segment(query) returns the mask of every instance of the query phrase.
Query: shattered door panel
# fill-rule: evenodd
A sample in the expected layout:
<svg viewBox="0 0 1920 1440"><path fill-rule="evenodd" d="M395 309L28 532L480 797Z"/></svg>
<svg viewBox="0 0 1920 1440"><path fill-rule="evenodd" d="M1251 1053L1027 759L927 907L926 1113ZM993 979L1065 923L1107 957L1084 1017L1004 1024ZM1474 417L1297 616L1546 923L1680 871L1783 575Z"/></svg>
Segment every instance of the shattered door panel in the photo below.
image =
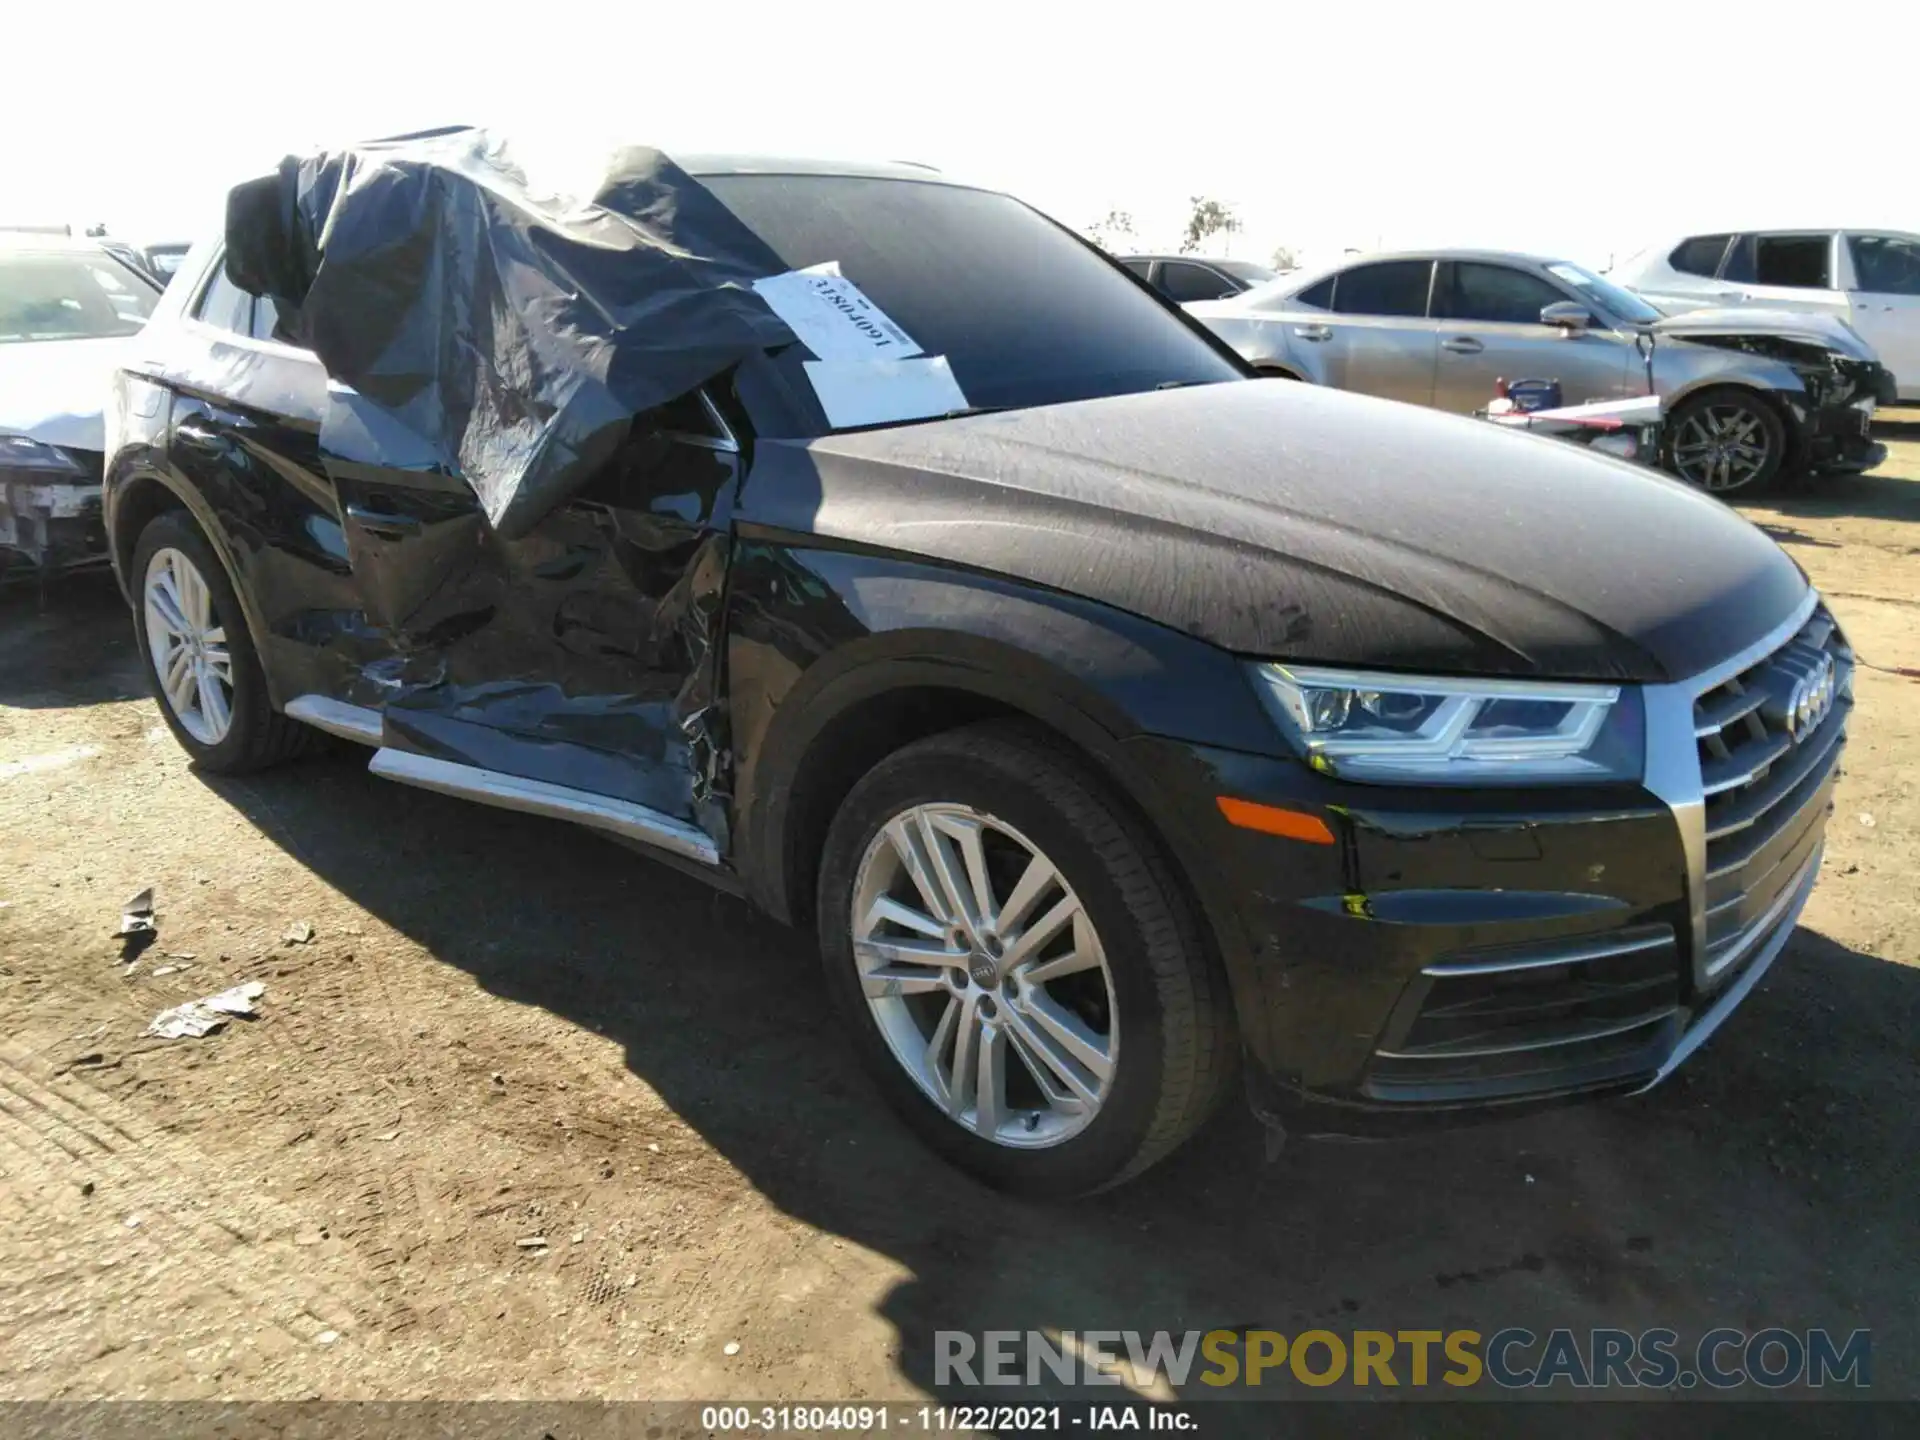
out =
<svg viewBox="0 0 1920 1440"><path fill-rule="evenodd" d="M518 539L505 539L487 523L466 484L454 476L334 465L350 549L371 619L392 632L395 656L380 667L389 745L625 799L713 829L722 823L711 793L718 748L709 728L727 529L737 471L735 455L704 440L643 428L593 481Z"/></svg>

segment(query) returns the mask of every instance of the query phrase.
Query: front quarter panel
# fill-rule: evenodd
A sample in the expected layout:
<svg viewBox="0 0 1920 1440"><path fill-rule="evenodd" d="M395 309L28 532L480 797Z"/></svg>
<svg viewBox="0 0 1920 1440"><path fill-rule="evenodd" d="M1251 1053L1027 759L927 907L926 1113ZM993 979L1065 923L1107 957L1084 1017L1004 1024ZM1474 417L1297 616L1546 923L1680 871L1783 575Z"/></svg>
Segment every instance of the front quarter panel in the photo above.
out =
<svg viewBox="0 0 1920 1440"><path fill-rule="evenodd" d="M1662 399L1668 414L1691 394L1710 386L1733 385L1773 393L1797 407L1802 414L1808 401L1804 384L1793 368L1785 363L1755 354L1680 341L1664 340L1655 345L1652 364L1654 393Z"/></svg>
<svg viewBox="0 0 1920 1440"><path fill-rule="evenodd" d="M1061 593L897 555L833 547L815 538L748 527L737 533L729 580L727 660L738 868L751 894L775 915L790 919L807 909L810 860L789 850L815 804L807 793L835 733L862 726L887 695L930 691L960 724L973 700L992 713L1024 713L1071 741L1135 806L1158 835L1211 920L1243 1015L1267 1013L1249 948L1220 924L1236 910L1207 854L1218 818L1186 769L1142 764L1134 742L1158 736L1227 753L1283 755L1285 746L1236 659L1225 651L1121 611Z"/></svg>

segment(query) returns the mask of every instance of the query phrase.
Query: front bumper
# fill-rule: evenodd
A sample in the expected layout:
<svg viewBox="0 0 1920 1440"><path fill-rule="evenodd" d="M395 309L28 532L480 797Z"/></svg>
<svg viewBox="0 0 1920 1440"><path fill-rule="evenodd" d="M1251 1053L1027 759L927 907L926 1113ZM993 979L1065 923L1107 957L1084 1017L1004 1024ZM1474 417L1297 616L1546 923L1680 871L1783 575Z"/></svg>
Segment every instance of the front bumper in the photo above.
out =
<svg viewBox="0 0 1920 1440"><path fill-rule="evenodd" d="M96 479L76 483L61 477L50 478L29 472L0 469L0 552L22 557L43 571L54 571L106 560L109 551L102 516L102 488Z"/></svg>
<svg viewBox="0 0 1920 1440"><path fill-rule="evenodd" d="M1217 826L1206 844L1210 880L1196 884L1227 962L1252 1068L1255 1107L1302 1133L1372 1133L1441 1118L1652 1087L1695 1052L1750 992L1786 943L1816 879L1850 711L1851 655L1842 636L1811 596L1790 626L1712 672L1681 684L1645 687L1649 759L1643 784L1602 789L1462 790L1380 788L1329 781L1293 761L1193 749L1175 763L1208 792L1322 815L1338 842L1328 847ZM1829 655L1841 680L1832 710L1797 737L1772 721L1768 693Z"/></svg>

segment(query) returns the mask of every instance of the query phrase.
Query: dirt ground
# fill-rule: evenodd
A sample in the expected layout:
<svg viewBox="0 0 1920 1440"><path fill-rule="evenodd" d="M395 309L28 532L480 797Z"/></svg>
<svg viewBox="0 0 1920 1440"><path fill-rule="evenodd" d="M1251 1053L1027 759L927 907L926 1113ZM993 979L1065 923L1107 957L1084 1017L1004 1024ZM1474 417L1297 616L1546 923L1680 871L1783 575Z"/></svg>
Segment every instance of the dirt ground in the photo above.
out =
<svg viewBox="0 0 1920 1440"><path fill-rule="evenodd" d="M1915 1155L1920 951L1920 414L1885 427L1894 455L1878 473L1748 507L1830 596L1863 657L1852 743L1820 886L1772 975L1689 1069L1652 1096L1380 1145L1294 1144L1273 1161L1239 1105L1171 1161L1121 1193L1054 1209L1008 1202L935 1162L882 1108L831 1025L808 942L696 882L578 830L403 789L368 776L352 751L239 782L195 774L147 699L123 606L99 578L0 596L0 1397L915 1397L931 1388L934 1329L1436 1328L1871 1327L1877 1395L1920 1395L1911 1339L1920 1274ZM140 1039L155 1011L248 980L265 983L259 1016L202 1039ZM152 886L160 938L129 968L112 936L123 899Z"/></svg>

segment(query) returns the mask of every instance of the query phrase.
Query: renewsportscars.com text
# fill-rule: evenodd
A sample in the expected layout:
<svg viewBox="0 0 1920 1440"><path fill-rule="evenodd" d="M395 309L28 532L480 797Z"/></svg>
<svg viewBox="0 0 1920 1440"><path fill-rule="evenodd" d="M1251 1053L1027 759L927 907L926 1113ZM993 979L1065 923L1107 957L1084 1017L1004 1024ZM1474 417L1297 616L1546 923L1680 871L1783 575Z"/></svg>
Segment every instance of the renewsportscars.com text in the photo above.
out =
<svg viewBox="0 0 1920 1440"><path fill-rule="evenodd" d="M1311 1387L1469 1387L1489 1384L1507 1389L1692 1388L1871 1386L1871 1331L1713 1328L1687 1344L1674 1329L1554 1329L1543 1334L1513 1326L1484 1335L1477 1330L1309 1330L1290 1335L1267 1330L1157 1331L938 1331L934 1333L936 1386L1168 1385L1179 1391L1191 1383L1223 1390L1296 1385Z"/></svg>

